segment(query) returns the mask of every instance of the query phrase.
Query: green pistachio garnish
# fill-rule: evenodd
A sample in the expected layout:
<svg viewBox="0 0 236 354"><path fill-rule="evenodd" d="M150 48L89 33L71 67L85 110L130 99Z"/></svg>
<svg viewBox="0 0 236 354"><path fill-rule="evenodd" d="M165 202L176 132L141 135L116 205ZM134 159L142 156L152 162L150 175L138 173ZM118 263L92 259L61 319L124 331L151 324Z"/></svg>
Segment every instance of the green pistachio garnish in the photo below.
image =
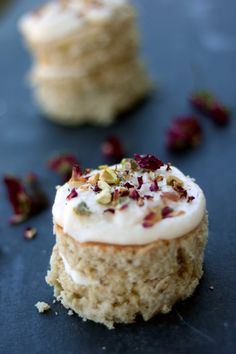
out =
<svg viewBox="0 0 236 354"><path fill-rule="evenodd" d="M102 170L108 168L109 166L105 164L104 165L100 165L99 164L98 169Z"/></svg>
<svg viewBox="0 0 236 354"><path fill-rule="evenodd" d="M183 186L183 181L178 178L179 177L169 175L166 179L167 185L172 185L174 184L181 187Z"/></svg>
<svg viewBox="0 0 236 354"><path fill-rule="evenodd" d="M90 177L89 176L88 182L92 184L92 185L96 185L97 181L98 182L100 174L99 176L99 173L97 173L95 174Z"/></svg>
<svg viewBox="0 0 236 354"><path fill-rule="evenodd" d="M100 175L100 180L104 181L109 184L118 184L120 180L119 179L115 171L109 168L107 168L103 170L102 171Z"/></svg>
<svg viewBox="0 0 236 354"><path fill-rule="evenodd" d="M134 160L130 158L125 158L127 159L122 159L121 163L123 171L124 170L128 170L128 171L132 170L134 171L138 169L138 166Z"/></svg>
<svg viewBox="0 0 236 354"><path fill-rule="evenodd" d="M95 198L97 203L104 205L109 204L111 202L112 196L109 190L110 189L105 189L103 190L97 194Z"/></svg>
<svg viewBox="0 0 236 354"><path fill-rule="evenodd" d="M86 203L84 202L80 202L77 206L73 208L73 210L77 215L84 216L88 216L92 213L91 212Z"/></svg>
<svg viewBox="0 0 236 354"><path fill-rule="evenodd" d="M106 189L110 190L110 188L111 188L109 184L104 181L98 181L98 187L103 190Z"/></svg>

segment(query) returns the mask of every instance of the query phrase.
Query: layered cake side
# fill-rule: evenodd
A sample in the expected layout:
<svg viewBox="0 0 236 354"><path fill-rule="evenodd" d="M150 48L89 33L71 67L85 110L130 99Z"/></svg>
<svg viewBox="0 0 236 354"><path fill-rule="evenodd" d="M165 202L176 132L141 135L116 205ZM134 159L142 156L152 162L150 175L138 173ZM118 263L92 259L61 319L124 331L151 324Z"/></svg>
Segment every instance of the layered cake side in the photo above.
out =
<svg viewBox="0 0 236 354"><path fill-rule="evenodd" d="M34 57L34 64L30 75L30 79L33 86L36 98L42 108L52 120L65 124L79 124L85 122L91 122L99 124L110 124L120 112L130 108L147 94L150 90L150 83L142 63L138 57L138 38L135 20L135 10L124 0L68 0L49 2L39 9L22 17L19 25L28 46Z"/></svg>

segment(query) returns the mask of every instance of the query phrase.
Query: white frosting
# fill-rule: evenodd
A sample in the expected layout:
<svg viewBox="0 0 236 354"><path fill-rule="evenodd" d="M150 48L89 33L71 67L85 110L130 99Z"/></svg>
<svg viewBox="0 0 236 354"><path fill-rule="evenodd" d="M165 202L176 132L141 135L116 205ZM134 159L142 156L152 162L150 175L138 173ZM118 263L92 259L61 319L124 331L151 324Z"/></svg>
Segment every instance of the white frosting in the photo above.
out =
<svg viewBox="0 0 236 354"><path fill-rule="evenodd" d="M19 23L20 28L30 40L38 42L44 41L48 41L60 38L76 31L87 21L99 21L110 17L114 9L125 3L125 0L100 0L98 5L92 5L88 2L90 1L68 0L64 2L54 1L48 3L37 11L24 15L21 19Z"/></svg>
<svg viewBox="0 0 236 354"><path fill-rule="evenodd" d="M74 283L81 285L86 285L84 286L90 285L94 285L98 284L98 281L93 280L89 279L86 277L81 276L78 272L71 267L65 257L60 252L60 257L61 257L64 264L64 268L66 273L70 276Z"/></svg>
<svg viewBox="0 0 236 354"><path fill-rule="evenodd" d="M108 213L104 213L104 210L112 206L104 206L96 202L96 195L94 191L90 190L85 191L77 188L78 196L68 201L66 198L71 189L67 183L58 189L56 195L55 202L52 209L54 222L61 226L64 232L70 235L80 242L94 242L123 245L139 245L146 244L161 239L170 239L182 236L191 231L198 225L204 216L205 208L205 198L201 189L191 178L186 176L175 167L171 167L171 171L166 172L166 166L162 166L156 173L164 176L173 175L181 179L184 183L183 187L187 190L188 195L196 198L189 204L186 198L180 199L178 202L168 201L168 206L173 208L176 211L185 211L182 215L166 218L161 220L149 228L144 228L142 224L144 217L150 212L150 208L155 206L161 203L161 192L173 191L172 187L166 184L165 177L162 182L158 182L161 191L155 192L150 192L150 182L148 173L135 172L134 177L135 182L138 175L143 175L143 179L144 183L139 191L140 195L149 195L153 196L153 200L145 200L143 206L139 206L135 200L129 199L129 204L127 208L123 210L116 210L115 214ZM86 203L91 212L90 216L81 216L75 213L73 209L82 201Z"/></svg>

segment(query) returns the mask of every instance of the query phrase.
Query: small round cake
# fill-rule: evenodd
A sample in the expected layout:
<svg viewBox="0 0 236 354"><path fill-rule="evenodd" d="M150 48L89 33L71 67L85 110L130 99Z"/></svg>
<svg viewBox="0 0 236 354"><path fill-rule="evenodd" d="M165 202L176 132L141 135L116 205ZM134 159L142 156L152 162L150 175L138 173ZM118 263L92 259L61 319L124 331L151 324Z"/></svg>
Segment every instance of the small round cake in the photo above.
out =
<svg viewBox="0 0 236 354"><path fill-rule="evenodd" d="M142 315L145 321L158 313L167 313L177 301L187 298L193 293L203 273L202 266L205 246L208 233L208 221L204 194L194 180L169 164L165 164L153 155L140 155L136 154L133 159L123 159L120 164L109 166L105 165L93 170L86 170L83 174L78 166L74 167L71 180L57 189L53 210L54 231L56 235L56 241L51 258L51 268L45 280L54 288L54 293L64 306L71 309L84 319L89 319L103 324L112 329L115 323L133 323L137 315Z"/></svg>
<svg viewBox="0 0 236 354"><path fill-rule="evenodd" d="M135 21L135 10L124 0L62 0L60 1L50 1L36 11L26 14L21 18L19 26L28 46L34 57L34 63L30 77L36 99L49 118L57 122L68 125L74 125L89 122L106 125L112 123L119 113L130 108L147 94L150 90L150 83L142 63L138 57L138 36Z"/></svg>

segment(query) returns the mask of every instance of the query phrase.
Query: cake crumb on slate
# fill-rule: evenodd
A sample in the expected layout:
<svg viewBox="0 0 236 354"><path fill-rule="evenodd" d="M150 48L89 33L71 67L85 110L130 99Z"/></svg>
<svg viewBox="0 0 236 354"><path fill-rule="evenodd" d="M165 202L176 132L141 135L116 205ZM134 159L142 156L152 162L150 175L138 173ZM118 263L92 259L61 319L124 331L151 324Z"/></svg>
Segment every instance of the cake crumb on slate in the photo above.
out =
<svg viewBox="0 0 236 354"><path fill-rule="evenodd" d="M50 309L50 305L47 303L42 301L38 301L35 305L35 306L37 309L39 313L43 313L49 311Z"/></svg>

